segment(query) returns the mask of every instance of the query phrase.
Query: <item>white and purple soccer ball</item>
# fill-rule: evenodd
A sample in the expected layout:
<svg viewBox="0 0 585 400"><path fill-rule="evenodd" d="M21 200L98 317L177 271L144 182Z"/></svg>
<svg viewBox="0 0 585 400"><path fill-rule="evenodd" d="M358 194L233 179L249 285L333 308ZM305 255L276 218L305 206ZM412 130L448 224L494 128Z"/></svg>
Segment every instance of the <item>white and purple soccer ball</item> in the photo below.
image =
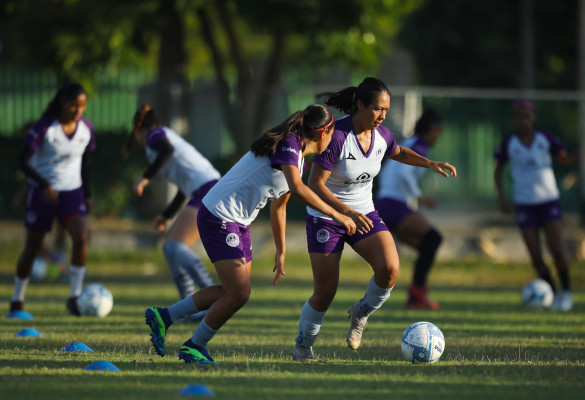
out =
<svg viewBox="0 0 585 400"><path fill-rule="evenodd" d="M550 308L554 299L554 293L549 283L541 279L534 279L522 288L522 301L525 307L536 309L543 309Z"/></svg>
<svg viewBox="0 0 585 400"><path fill-rule="evenodd" d="M113 295L104 285L97 283L86 285L77 300L78 309L83 316L93 316L104 317L108 315L112 309L113 305Z"/></svg>
<svg viewBox="0 0 585 400"><path fill-rule="evenodd" d="M421 321L410 325L404 332L402 336L401 345L402 350L407 360L413 363L435 363L441 356L445 348L445 342L443 334L439 328L430 322Z"/></svg>

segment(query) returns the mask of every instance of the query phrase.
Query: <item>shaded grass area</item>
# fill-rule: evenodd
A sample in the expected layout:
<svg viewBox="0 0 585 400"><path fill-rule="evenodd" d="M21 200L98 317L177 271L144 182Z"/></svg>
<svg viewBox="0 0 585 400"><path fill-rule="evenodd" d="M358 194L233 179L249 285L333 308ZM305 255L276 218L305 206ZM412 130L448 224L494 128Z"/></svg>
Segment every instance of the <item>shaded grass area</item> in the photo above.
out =
<svg viewBox="0 0 585 400"><path fill-rule="evenodd" d="M172 304L178 297L160 251L91 252L87 282L102 282L113 292L115 304L112 313L106 318L73 318L64 312L69 284L51 282L29 285L26 308L37 317L31 322L6 320L0 325L0 386L2 399L180 399L179 390L187 384L200 383L210 387L221 399L426 399L445 398L518 399L581 398L585 387L585 298L583 265L572 265L576 307L571 313L556 313L524 309L520 304L520 287L534 277L530 266L518 264L495 264L483 259L436 265L430 280L433 297L441 303L441 311L405 310L403 306L411 273L409 260L404 261L399 282L390 299L370 320L360 350L351 352L344 342L348 326L347 309L362 296L371 274L370 268L358 259L343 258L339 291L322 328L314 350L319 360L316 364L300 364L290 360L302 305L312 293L312 277L307 254L292 254L287 257L287 274L276 287L272 286L272 255L258 255L253 266L253 291L250 301L221 331L209 345L210 352L221 365L204 368L183 364L177 357L178 348L192 333L197 324L187 322L174 325L168 334L166 358L158 357L152 349L142 314L147 306ZM446 338L446 349L440 361L433 365L413 365L405 361L400 349L400 337L407 325L420 320L431 321L441 328ZM0 296L7 306L12 290L13 265L20 249L15 245L0 249ZM121 372L94 372L83 369L95 360L108 360L120 368ZM59 350L69 342L82 342L95 349L95 353L66 353ZM45 336L37 339L14 338L14 333L25 327L34 327Z"/></svg>

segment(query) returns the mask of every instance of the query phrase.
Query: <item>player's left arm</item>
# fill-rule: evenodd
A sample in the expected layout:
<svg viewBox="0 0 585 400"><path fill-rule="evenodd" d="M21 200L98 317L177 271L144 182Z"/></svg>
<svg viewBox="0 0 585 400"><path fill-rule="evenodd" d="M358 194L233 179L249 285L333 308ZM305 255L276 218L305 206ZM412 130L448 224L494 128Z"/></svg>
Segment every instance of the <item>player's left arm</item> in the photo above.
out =
<svg viewBox="0 0 585 400"><path fill-rule="evenodd" d="M456 177L457 175L455 167L446 162L439 162L428 159L408 148L403 146L396 146L396 150L389 158L395 160L404 164L427 168L445 177L451 176ZM445 172L446 169L449 173Z"/></svg>
<svg viewBox="0 0 585 400"><path fill-rule="evenodd" d="M582 153L578 150L573 153L569 155L567 151L564 148L557 153L555 157L556 159L561 165L566 166L572 166L576 164L582 157Z"/></svg>
<svg viewBox="0 0 585 400"><path fill-rule="evenodd" d="M91 166L91 156L89 151L85 151L82 156L81 170L82 186L83 193L84 197L84 202L88 213L92 213L94 206L93 201L91 195L90 174Z"/></svg>
<svg viewBox="0 0 585 400"><path fill-rule="evenodd" d="M285 275L284 268L286 252L286 243L285 239L286 223L286 206L291 194L288 193L272 201L270 208L270 214L271 226L276 247L275 260L273 271L276 273L273 282L274 285L276 285L281 276Z"/></svg>

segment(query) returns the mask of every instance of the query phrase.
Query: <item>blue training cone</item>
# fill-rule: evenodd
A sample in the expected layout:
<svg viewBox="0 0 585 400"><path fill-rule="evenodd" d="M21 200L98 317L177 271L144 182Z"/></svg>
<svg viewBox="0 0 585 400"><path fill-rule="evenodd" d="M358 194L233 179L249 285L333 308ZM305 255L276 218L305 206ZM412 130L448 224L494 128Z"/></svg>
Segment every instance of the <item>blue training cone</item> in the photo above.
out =
<svg viewBox="0 0 585 400"><path fill-rule="evenodd" d="M14 336L17 337L41 337L43 336L40 332L33 328L26 328L17 332Z"/></svg>
<svg viewBox="0 0 585 400"><path fill-rule="evenodd" d="M61 351L68 352L89 352L93 353L95 351L83 343L79 342L73 342L62 348Z"/></svg>
<svg viewBox="0 0 585 400"><path fill-rule="evenodd" d="M179 395L188 396L215 396L214 392L204 385L200 384L189 384L179 391Z"/></svg>
<svg viewBox="0 0 585 400"><path fill-rule="evenodd" d="M118 372L121 370L111 363L107 361L94 361L86 367L85 368L86 370L103 371L107 371Z"/></svg>
<svg viewBox="0 0 585 400"><path fill-rule="evenodd" d="M19 310L17 311L13 311L9 313L9 314L5 317L9 319L24 320L33 320L34 316L28 312L23 310Z"/></svg>

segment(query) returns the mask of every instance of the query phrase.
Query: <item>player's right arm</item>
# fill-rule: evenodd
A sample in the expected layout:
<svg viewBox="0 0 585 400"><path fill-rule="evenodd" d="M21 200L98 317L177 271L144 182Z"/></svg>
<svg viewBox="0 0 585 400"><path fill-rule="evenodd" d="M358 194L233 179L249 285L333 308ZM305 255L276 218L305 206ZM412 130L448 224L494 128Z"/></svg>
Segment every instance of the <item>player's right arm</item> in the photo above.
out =
<svg viewBox="0 0 585 400"><path fill-rule="evenodd" d="M357 231L363 234L369 231L373 226L372 221L365 215L354 210L342 202L326 187L325 183L332 172L315 162L312 167L308 182L309 188L313 191L330 206L339 213L352 219L356 226Z"/></svg>
<svg viewBox="0 0 585 400"><path fill-rule="evenodd" d="M157 152L157 156L153 162L149 165L141 178L134 183L134 191L138 196L142 196L144 189L149 183L150 181L171 158L174 152L174 148L167 138L161 138L151 147Z"/></svg>
<svg viewBox="0 0 585 400"><path fill-rule="evenodd" d="M497 192L499 205L502 212L507 213L511 213L511 207L505 196L503 186L503 177L505 164L501 162L497 162L496 167L494 171L494 179Z"/></svg>

